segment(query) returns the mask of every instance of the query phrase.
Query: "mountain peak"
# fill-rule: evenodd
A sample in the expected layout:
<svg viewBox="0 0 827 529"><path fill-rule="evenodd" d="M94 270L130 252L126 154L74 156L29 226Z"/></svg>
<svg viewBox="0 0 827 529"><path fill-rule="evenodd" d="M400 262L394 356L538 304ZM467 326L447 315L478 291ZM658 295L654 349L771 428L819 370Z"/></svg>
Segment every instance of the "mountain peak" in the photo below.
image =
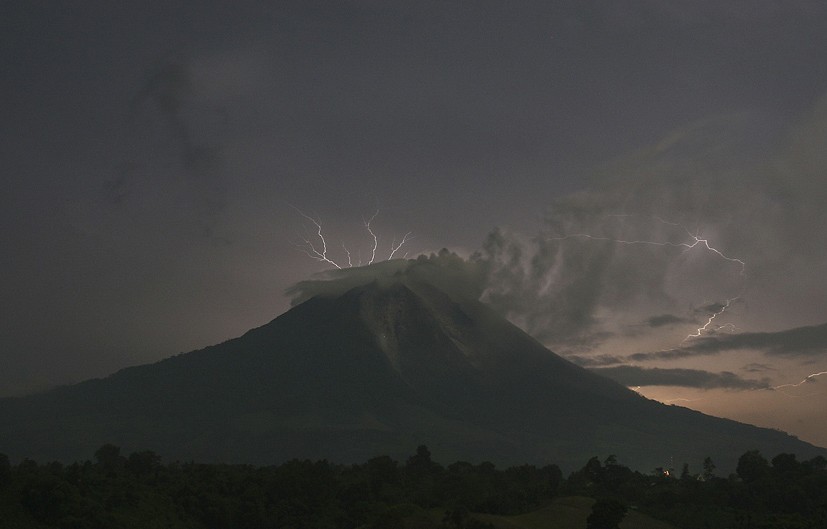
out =
<svg viewBox="0 0 827 529"><path fill-rule="evenodd" d="M148 365L125 369L109 377L26 398L0 400L0 451L15 457L80 460L106 442L132 449L152 449L167 458L260 463L273 463L292 458L325 458L340 462L359 461L381 454L402 457L418 444L428 444L438 458L517 463L554 463L573 469L595 454L614 454L633 467L649 470L672 458L698 465L708 455L731 461L747 450L757 448L767 453L792 452L804 457L824 452L784 434L649 401L626 388L560 358L479 301L481 265L444 251L435 256L408 261L396 261L335 273L300 284L293 291L296 306L269 323L227 342Z"/></svg>
<svg viewBox="0 0 827 529"><path fill-rule="evenodd" d="M417 291L417 285L427 284L447 294L455 300L479 300L484 288L485 264L474 259L466 260L444 248L438 254L422 255L415 259L396 259L360 267L330 270L318 274L311 279L299 282L286 291L292 298L292 305L296 306L313 297L337 297L356 287L372 284L379 288L389 288L399 282Z"/></svg>

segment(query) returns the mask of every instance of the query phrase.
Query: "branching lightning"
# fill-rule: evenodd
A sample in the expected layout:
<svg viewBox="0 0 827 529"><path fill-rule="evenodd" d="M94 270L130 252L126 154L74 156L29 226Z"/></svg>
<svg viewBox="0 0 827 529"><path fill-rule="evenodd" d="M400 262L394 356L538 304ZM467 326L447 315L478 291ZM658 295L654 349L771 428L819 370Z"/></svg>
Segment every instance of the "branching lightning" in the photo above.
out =
<svg viewBox="0 0 827 529"><path fill-rule="evenodd" d="M412 232L407 232L402 238L398 245L396 241L395 236L391 244L391 251L388 259L392 259L394 256L410 238ZM407 256L407 252L403 257L403 258Z"/></svg>
<svg viewBox="0 0 827 529"><path fill-rule="evenodd" d="M682 248L685 253L697 247L714 254L725 261L738 265L741 282L741 286L737 295L708 306L709 314L704 323L693 332L689 334L681 341L681 346L690 340L699 338L713 331L720 331L725 329L733 332L737 330L733 322L715 326L716 320L728 310L744 294L746 279L746 262L741 259L727 255L721 250L712 245L708 238L702 238L698 232L692 233L683 225L667 221L659 217L653 218L661 223L680 228L688 237L687 241L678 242L628 239L597 236L586 233L579 233L548 239L552 240L563 240L575 238L613 242L617 244L634 245L645 245L667 247ZM818 377L827 375L827 371L820 371L808 375L797 383L786 383L764 389L774 391L789 397L811 397L818 393L804 395L792 393L787 391L815 382ZM673 399L658 399L666 403L688 403L704 399L671 398ZM639 392L641 386L637 386L634 390ZM628 215L615 215L621 218Z"/></svg>
<svg viewBox="0 0 827 529"><path fill-rule="evenodd" d="M794 388L799 387L807 383L815 382L815 379L822 375L826 375L827 371L820 371L822 372L813 373L807 376L798 383L790 383L778 385L771 388L773 390L778 390L786 394L783 390L786 388Z"/></svg>
<svg viewBox="0 0 827 529"><path fill-rule="evenodd" d="M314 260L325 262L334 266L338 269L343 268L339 264L327 257L327 246L325 238L322 231L321 220L312 217L306 214L296 207L291 205L299 214L314 225L317 230L316 234L321 244L321 249L317 249L316 245L307 237L302 238L304 245L297 245L301 250Z"/></svg>
<svg viewBox="0 0 827 529"><path fill-rule="evenodd" d="M345 254L346 265L341 264L328 255L328 242L323 231L321 218L310 216L294 205L288 204L300 215L314 227L308 231L307 226L303 224L306 233L295 246L312 259L329 264L338 269L362 266L361 257L355 266L352 255L346 244L342 241L342 248ZM371 255L367 265L373 264L377 259L377 253L379 246L379 237L372 227L373 222L379 214L379 209L368 219L363 218L363 225L371 240ZM389 254L386 260L390 260L412 239L411 232L407 232L398 244L395 236L392 241Z"/></svg>
<svg viewBox="0 0 827 529"><path fill-rule="evenodd" d="M699 246L707 251L715 254L724 260L739 265L739 274L742 280L742 285L738 295L726 299L719 304L719 308L713 311L704 324L685 337L681 343L694 338L698 338L709 332L716 319L730 308L733 302L737 301L743 294L746 275L746 264L743 260L726 255L720 250L711 245L708 239L700 237L698 233L693 233L681 224L667 221L659 217L652 217L662 224L681 228L691 240L682 242L642 240L631 240L593 235L585 233L579 233L550 238L547 240L566 240L574 238L579 238L600 241L605 241L627 245L645 245L665 247L683 248L683 252L687 252ZM715 328L716 331L725 328L734 329L734 324L728 323ZM630 215L610 215L610 217L626 217Z"/></svg>
<svg viewBox="0 0 827 529"><path fill-rule="evenodd" d="M346 245L343 242L342 245L343 249L346 253L348 263L348 267L353 267L352 263L351 254L349 250Z"/></svg>
<svg viewBox="0 0 827 529"><path fill-rule="evenodd" d="M717 317L724 313L730 306L732 302L740 298L740 294L733 298L728 298L720 305L720 309L712 312L704 325L700 327L694 332L689 334L682 340L682 344L691 339L702 337L703 333L708 332L709 328L713 323ZM724 324L715 329L718 330L729 327L733 324Z"/></svg>
<svg viewBox="0 0 827 529"><path fill-rule="evenodd" d="M365 221L363 218L363 223L366 229L372 238L373 242L371 253L371 258L367 265L369 265L374 262L378 245L378 238L371 228L371 224L380 211L378 209L371 218Z"/></svg>
<svg viewBox="0 0 827 529"><path fill-rule="evenodd" d="M683 339L678 347L670 350L678 349L688 341L700 338L712 332L727 330L734 333L738 330L733 323L727 323L716 325L720 317L724 314L743 296L746 286L746 270L747 266L744 260L731 256L711 244L708 238L703 238L697 231L693 233L683 225L667 221L659 217L652 217L663 224L680 228L688 238L681 242L616 238L604 236L598 236L587 233L578 233L547 239L551 240L565 240L575 238L603 241L627 245L642 245L681 248L683 252L687 252L698 247L703 250L710 253L727 262L738 266L741 285L738 293L734 296L706 306L708 316L703 324ZM827 371L813 372L796 383L789 383L763 388L762 391L773 391L791 398L807 398L824 393L820 392L804 394L790 391L816 382L817 378L827 375ZM700 398L683 398L657 399L668 404L681 403L690 403L704 399ZM636 385L633 390L640 393L641 387ZM625 217L630 215L612 215L619 217Z"/></svg>

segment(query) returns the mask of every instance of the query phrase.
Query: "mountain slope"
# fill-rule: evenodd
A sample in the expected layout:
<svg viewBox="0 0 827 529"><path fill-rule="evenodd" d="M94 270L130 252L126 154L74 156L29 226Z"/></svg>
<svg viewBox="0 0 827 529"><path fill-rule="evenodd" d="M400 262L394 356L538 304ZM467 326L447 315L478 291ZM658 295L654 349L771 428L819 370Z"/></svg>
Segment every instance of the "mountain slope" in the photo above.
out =
<svg viewBox="0 0 827 529"><path fill-rule="evenodd" d="M592 455L616 454L622 462L644 470L686 461L698 468L703 457L711 454L718 461L735 461L740 454L755 447L770 455L790 451L806 457L825 452L784 434L653 402L607 379L565 361L477 301L448 292L421 269L435 262L413 264L408 270L346 288L343 292L313 297L265 325L230 341L152 364L125 369L113 375L29 397L0 400L0 450L14 458L31 457L42 460L87 458L106 441L129 449L152 449L169 459L273 463L296 457L359 462L382 453L402 458L419 444L428 444L438 459L491 460L500 463L553 462L569 469L581 465Z"/></svg>

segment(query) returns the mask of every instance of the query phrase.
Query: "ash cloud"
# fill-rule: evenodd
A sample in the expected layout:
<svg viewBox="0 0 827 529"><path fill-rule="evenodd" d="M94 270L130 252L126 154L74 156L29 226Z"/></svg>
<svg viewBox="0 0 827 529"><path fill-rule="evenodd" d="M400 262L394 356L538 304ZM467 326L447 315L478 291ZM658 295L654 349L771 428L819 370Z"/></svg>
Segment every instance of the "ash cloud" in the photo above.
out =
<svg viewBox="0 0 827 529"><path fill-rule="evenodd" d="M587 348L597 341L598 319L596 312L607 286L604 280L613 250L610 245L591 245L572 252L538 238L526 241L498 229L488 235L479 256L489 267L488 286L483 296L484 300L542 342L563 339L567 344Z"/></svg>
<svg viewBox="0 0 827 529"><path fill-rule="evenodd" d="M647 368L636 366L625 365L613 367L593 368L589 370L612 379L626 386L674 386L707 389L753 390L770 388L768 379L755 380L743 378L731 372L725 371L717 373L702 370L688 369L677 369Z"/></svg>
<svg viewBox="0 0 827 529"><path fill-rule="evenodd" d="M434 285L458 300L478 300L484 288L486 276L486 264L476 259L465 259L444 248L437 253L422 255L415 259L397 259L378 262L368 266L331 270L316 275L313 279L302 281L288 288L286 293L291 299L291 305L295 306L314 297L332 297L339 296L351 289L377 281L384 281L402 278L409 278L416 281L421 281Z"/></svg>
<svg viewBox="0 0 827 529"><path fill-rule="evenodd" d="M150 133L155 140L145 147L152 152L139 155L133 160L120 164L115 177L105 182L103 191L111 204L120 205L137 194L139 187L156 185L162 187L165 192L181 195L202 227L204 234L213 237L216 224L227 205L226 168L221 138L229 117L224 109L213 104L207 104L199 94L201 88L192 70L191 61L181 57L167 57L146 73L146 78L132 99L130 113L135 133ZM170 167L156 161L168 157L173 161ZM159 143L158 138L166 141Z"/></svg>
<svg viewBox="0 0 827 529"><path fill-rule="evenodd" d="M748 320L756 315L792 326L800 315L812 314L826 294L820 273L807 264L827 259L827 250L814 226L827 225L827 211L821 205L827 186L822 176L827 160L818 143L827 141L827 100L823 99L796 125L782 131L767 116L747 113L718 116L698 121L665 137L662 141L602 167L583 191L554 200L548 207L541 230L531 238L498 229L490 233L479 255L491 268L483 299L547 345L584 353L635 325L662 333L672 328L680 336L682 325L689 334L729 300L736 300L715 324L727 323L729 318ZM692 347L654 354L649 358L669 359L754 346L775 355L807 355L818 350L807 343L818 339L801 331L778 339L792 338L789 347L762 335L717 336L695 340ZM746 262L744 275L740 265L702 247L687 248L698 236L726 255Z"/></svg>

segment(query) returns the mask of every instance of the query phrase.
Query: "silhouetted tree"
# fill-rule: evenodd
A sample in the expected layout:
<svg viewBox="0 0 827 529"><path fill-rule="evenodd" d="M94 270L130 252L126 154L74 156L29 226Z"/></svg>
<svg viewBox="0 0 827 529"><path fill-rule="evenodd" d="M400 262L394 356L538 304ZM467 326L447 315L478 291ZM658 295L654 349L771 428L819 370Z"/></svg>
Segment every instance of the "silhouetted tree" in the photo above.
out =
<svg viewBox="0 0 827 529"><path fill-rule="evenodd" d="M586 478L589 482L595 483L599 481L602 474L603 470L601 463L598 457L594 456L587 462L583 470ZM614 456L610 456L609 460L610 459Z"/></svg>
<svg viewBox="0 0 827 529"><path fill-rule="evenodd" d="M823 456L819 455L806 462L806 464L810 469L818 471L824 471L827 467L827 459Z"/></svg>
<svg viewBox="0 0 827 529"><path fill-rule="evenodd" d="M681 470L680 479L683 481L690 480L691 476L688 463L684 463Z"/></svg>
<svg viewBox="0 0 827 529"><path fill-rule="evenodd" d="M541 471L546 478L551 494L555 495L560 487L563 479L562 471L559 466L552 464L553 465L548 465L542 468Z"/></svg>
<svg viewBox="0 0 827 529"><path fill-rule="evenodd" d="M765 476L769 468L767 460L762 456L758 450L751 450L742 455L739 459L736 469L737 475L746 483L754 482Z"/></svg>
<svg viewBox="0 0 827 529"><path fill-rule="evenodd" d="M442 468L439 464L432 461L429 449L424 445L420 445L417 449L417 453L408 459L405 466L405 473L407 485L413 503L423 507L430 507L438 505L440 501L439 479Z"/></svg>
<svg viewBox="0 0 827 529"><path fill-rule="evenodd" d="M15 466L0 454L0 516L0 527L80 529L114 527L165 527L170 529L231 528L270 529L277 527L341 529L379 529L413 527L432 529L494 529L475 518L473 513L518 514L534 510L552 499L561 477L559 468L522 465L499 470L491 463L456 462L445 469L431 460L428 448L422 445L404 466L384 455L362 464L344 466L322 461L295 460L268 467L182 463L163 464L152 451L137 452L124 459L115 445L105 445L95 452L96 462L39 464L29 459ZM592 459L562 484L564 493L599 498L587 521L589 529L617 528L626 513L625 505L634 504L643 512L686 529L720 527L812 529L827 528L827 459L821 456L799 462L793 454L778 454L770 464L758 451L750 451L738 459L738 479L710 479L706 481L647 476L618 464L616 458ZM703 474L711 477L714 466L707 457ZM434 520L432 508L441 509L447 516ZM690 475L685 464L682 476Z"/></svg>
<svg viewBox="0 0 827 529"><path fill-rule="evenodd" d="M400 482L400 478L401 474L398 463L394 460L387 456L379 456L368 461L365 466L367 472L369 487L374 498L380 500L386 501L385 494L390 487L398 486Z"/></svg>
<svg viewBox="0 0 827 529"><path fill-rule="evenodd" d="M774 470L783 474L795 474L799 472L801 466L794 454L782 453L773 458L771 463Z"/></svg>
<svg viewBox="0 0 827 529"><path fill-rule="evenodd" d="M431 458L431 452L425 444L418 446L416 454L407 459L406 468L409 472L420 474L428 474L433 472L435 465Z"/></svg>
<svg viewBox="0 0 827 529"><path fill-rule="evenodd" d="M139 476L149 474L160 468L161 464L161 457L151 451L133 452L126 461L126 469L132 473Z"/></svg>
<svg viewBox="0 0 827 529"><path fill-rule="evenodd" d="M117 470L122 465L123 459L120 455L120 447L107 443L102 446L96 451L94 455L97 462L103 469L107 473L111 473Z"/></svg>
<svg viewBox="0 0 827 529"><path fill-rule="evenodd" d="M703 462L703 479L708 481L714 477L714 472L716 467L711 457L707 456Z"/></svg>

